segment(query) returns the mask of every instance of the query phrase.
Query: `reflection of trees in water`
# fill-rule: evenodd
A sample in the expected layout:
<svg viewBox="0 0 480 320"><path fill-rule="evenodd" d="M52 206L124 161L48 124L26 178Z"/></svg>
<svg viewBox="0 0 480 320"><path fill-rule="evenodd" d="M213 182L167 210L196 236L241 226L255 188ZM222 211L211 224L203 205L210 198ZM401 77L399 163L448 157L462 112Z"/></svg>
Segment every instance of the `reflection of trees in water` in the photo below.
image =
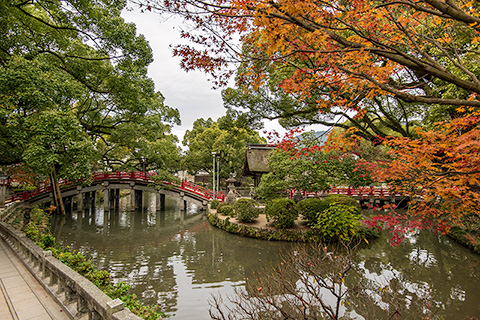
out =
<svg viewBox="0 0 480 320"><path fill-rule="evenodd" d="M152 212L148 210L132 212L112 211L105 213L102 208L67 215L63 224L62 235L58 238L69 246L87 254L100 269L108 270L115 281L123 281L132 285L132 289L145 304L154 305L158 303L164 312L174 312L177 305L179 286L174 266L176 262L184 264L193 285L244 281L245 277L259 267L276 261L279 251L286 247L283 243L271 243L229 235L220 230L210 227L203 213L197 214L190 212L182 213L167 201L167 210L160 212Z"/></svg>
<svg viewBox="0 0 480 320"><path fill-rule="evenodd" d="M427 305L434 312L439 308L437 315L449 318L456 318L464 316L474 316L480 314L480 295L478 266L480 262L480 257L474 254L443 236L426 231L422 231L416 235L408 237L398 247L392 248L385 238L376 240L368 247L359 252L358 272L354 281L359 281L363 287L370 288L375 283L380 283L389 289L388 299L395 302L402 314L422 314ZM379 295L378 290L373 292L376 297L376 304L381 306L383 304L378 302Z"/></svg>
<svg viewBox="0 0 480 320"><path fill-rule="evenodd" d="M266 242L259 240L249 239L239 236L233 235L214 229L213 232L204 232L195 234L194 241L185 245L184 256L188 269L195 270L193 277L194 283L218 283L227 280L235 282L243 281L261 267L279 262L279 252L286 250L291 246L290 244L274 242Z"/></svg>

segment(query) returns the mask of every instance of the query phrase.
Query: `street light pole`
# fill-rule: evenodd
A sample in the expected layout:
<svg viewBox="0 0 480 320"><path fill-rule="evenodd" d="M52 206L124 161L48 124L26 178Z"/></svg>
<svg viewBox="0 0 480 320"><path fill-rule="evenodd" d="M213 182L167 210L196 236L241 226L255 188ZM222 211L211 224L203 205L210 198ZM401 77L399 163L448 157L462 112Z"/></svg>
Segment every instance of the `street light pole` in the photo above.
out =
<svg viewBox="0 0 480 320"><path fill-rule="evenodd" d="M217 155L217 194L221 193L220 192L219 183L220 185L220 155Z"/></svg>
<svg viewBox="0 0 480 320"><path fill-rule="evenodd" d="M216 152L212 152L213 162L213 175L212 180L213 186L212 184L213 196L213 200L215 200L216 199L215 194L215 174L216 170L215 166L216 160Z"/></svg>

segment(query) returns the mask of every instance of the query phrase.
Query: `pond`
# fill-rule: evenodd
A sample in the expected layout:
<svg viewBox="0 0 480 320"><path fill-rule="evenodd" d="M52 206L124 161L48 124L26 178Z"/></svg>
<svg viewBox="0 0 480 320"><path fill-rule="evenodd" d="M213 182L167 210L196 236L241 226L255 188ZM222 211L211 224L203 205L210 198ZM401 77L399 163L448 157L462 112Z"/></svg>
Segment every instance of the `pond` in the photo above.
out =
<svg viewBox="0 0 480 320"><path fill-rule="evenodd" d="M121 200L120 210L105 212L101 206L81 213L73 212L52 222L53 234L72 250L80 251L92 259L99 268L110 271L115 282L123 281L132 286L132 290L144 304L153 305L158 304L161 310L174 319L209 319L209 300L212 295L231 296L236 287L243 287L247 278L263 268L279 263L280 257L294 249L295 245L287 242L270 242L232 235L209 225L203 212L191 204L186 212L179 211L179 200L167 196L165 210L155 212L154 197L146 195L147 206L141 211L129 212L124 209L129 202L128 198ZM362 285L371 286L372 281L378 285L398 288L395 297L411 308L413 316L418 311L415 306L419 304L438 309L437 314L447 319L462 319L468 316L477 318L480 314L480 256L473 253L444 236L422 232L409 235L398 247L390 247L388 235L372 241L360 249L358 257L358 280ZM385 301L381 301L377 293L372 290L371 295L376 308L385 308ZM353 311L350 316L360 319L364 318Z"/></svg>

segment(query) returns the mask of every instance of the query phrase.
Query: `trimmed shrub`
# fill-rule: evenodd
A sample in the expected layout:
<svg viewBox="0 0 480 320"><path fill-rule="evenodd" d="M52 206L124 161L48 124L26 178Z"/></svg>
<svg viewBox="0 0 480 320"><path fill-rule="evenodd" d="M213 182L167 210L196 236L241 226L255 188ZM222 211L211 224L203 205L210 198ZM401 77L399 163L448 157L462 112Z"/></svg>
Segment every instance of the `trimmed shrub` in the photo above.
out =
<svg viewBox="0 0 480 320"><path fill-rule="evenodd" d="M360 210L355 206L334 202L329 205L329 207L318 214L317 219L317 223L311 227L317 229L325 240L335 240L350 241L358 232L360 223L359 220L361 217Z"/></svg>
<svg viewBox="0 0 480 320"><path fill-rule="evenodd" d="M303 219L307 220L307 225L311 226L317 223L317 215L328 207L324 206L326 202L322 199L318 198L308 198L300 201L297 204L298 213L303 217Z"/></svg>
<svg viewBox="0 0 480 320"><path fill-rule="evenodd" d="M333 202L343 204L349 206L353 206L358 208L359 212L361 212L361 205L352 197L345 195L328 195L324 200L324 207L322 211L328 208Z"/></svg>
<svg viewBox="0 0 480 320"><path fill-rule="evenodd" d="M298 216L297 206L293 200L285 198L278 198L280 199L275 199L267 203L265 207L265 213L268 220L272 219L275 227L281 229L289 228L294 226L294 223Z"/></svg>
<svg viewBox="0 0 480 320"><path fill-rule="evenodd" d="M226 203L222 203L218 205L217 209L217 213L224 215L230 216L234 216L234 209L232 205Z"/></svg>
<svg viewBox="0 0 480 320"><path fill-rule="evenodd" d="M210 203L210 208L213 209L217 209L217 208L220 203L220 201L218 200L212 200Z"/></svg>
<svg viewBox="0 0 480 320"><path fill-rule="evenodd" d="M242 222L251 222L256 218L259 216L259 209L257 208L258 204L255 200L247 198L239 198L235 203L233 207L238 220Z"/></svg>

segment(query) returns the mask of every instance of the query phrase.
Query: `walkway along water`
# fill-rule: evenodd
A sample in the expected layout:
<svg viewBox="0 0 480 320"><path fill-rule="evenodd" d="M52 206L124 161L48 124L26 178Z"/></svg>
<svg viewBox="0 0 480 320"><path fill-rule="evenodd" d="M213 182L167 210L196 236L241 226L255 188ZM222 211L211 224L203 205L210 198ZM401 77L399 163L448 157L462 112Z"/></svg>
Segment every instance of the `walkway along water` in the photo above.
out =
<svg viewBox="0 0 480 320"><path fill-rule="evenodd" d="M4 240L0 238L0 319L6 320L9 319L15 320L20 319L37 320L56 319L60 320L69 319L62 306L56 302L33 276L23 263L11 250Z"/></svg>
<svg viewBox="0 0 480 320"><path fill-rule="evenodd" d="M125 308L123 302L117 299L113 300L108 297L92 283L53 257L50 251L44 251L24 235L0 220L0 241L2 256L0 267L0 282L3 299L0 303L5 303L9 312L10 317L5 310L5 319L18 319L22 320L37 319L81 319L98 320L103 319L114 320L131 320L140 319ZM20 268L20 261L24 263L24 268ZM0 213L3 219L3 209Z"/></svg>

